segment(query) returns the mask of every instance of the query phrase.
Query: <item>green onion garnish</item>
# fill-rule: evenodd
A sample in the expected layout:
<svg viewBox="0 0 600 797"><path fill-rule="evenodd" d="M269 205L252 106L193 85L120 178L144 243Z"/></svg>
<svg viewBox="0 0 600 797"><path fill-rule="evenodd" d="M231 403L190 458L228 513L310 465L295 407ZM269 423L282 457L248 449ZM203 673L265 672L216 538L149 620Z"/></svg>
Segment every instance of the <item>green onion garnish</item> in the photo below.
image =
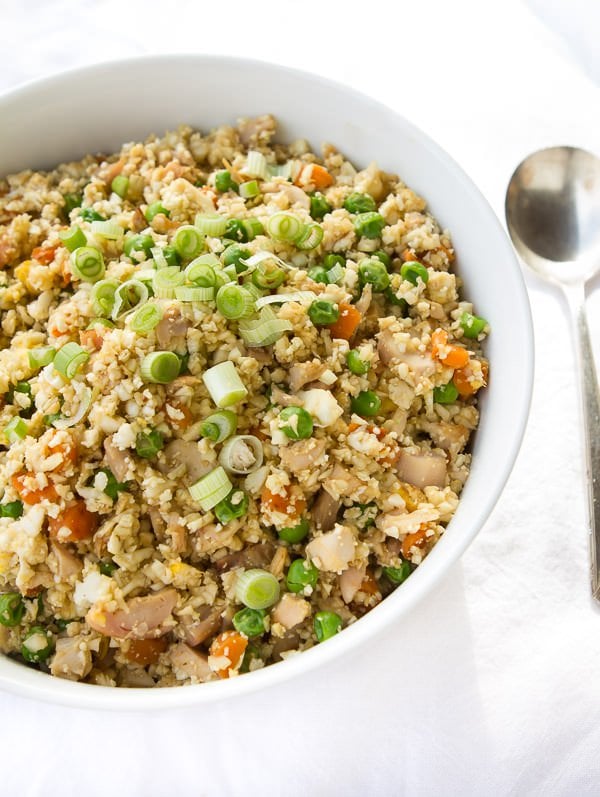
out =
<svg viewBox="0 0 600 797"><path fill-rule="evenodd" d="M264 235L264 227L260 221L260 220L255 217L251 217L246 219L242 220L242 225L245 232L245 240L248 241L254 240L259 235Z"/></svg>
<svg viewBox="0 0 600 797"><path fill-rule="evenodd" d="M138 308L133 314L131 318L130 325L132 330L137 333L145 333L150 331L156 327L163 317L163 312L159 305L154 303L148 303Z"/></svg>
<svg viewBox="0 0 600 797"><path fill-rule="evenodd" d="M198 256L205 246L204 238L197 226L191 225L184 225L179 227L172 240L172 244L179 256L184 260L189 261Z"/></svg>
<svg viewBox="0 0 600 797"><path fill-rule="evenodd" d="M91 224L91 229L93 233L103 238L114 240L120 239L124 234L123 228L117 223L110 221L93 221Z"/></svg>
<svg viewBox="0 0 600 797"><path fill-rule="evenodd" d="M229 410L222 410L208 416L203 422L200 427L200 435L216 443L220 443L236 432L238 420L236 414Z"/></svg>
<svg viewBox="0 0 600 797"><path fill-rule="evenodd" d="M160 201L155 202L150 204L144 213L146 220L151 223L155 216L161 214L165 215L166 217L170 217L170 211L164 207Z"/></svg>
<svg viewBox="0 0 600 797"><path fill-rule="evenodd" d="M128 192L129 186L129 178L122 175L118 175L112 180L111 185L111 190L116 194L124 200Z"/></svg>
<svg viewBox="0 0 600 797"><path fill-rule="evenodd" d="M246 166L244 171L247 174L254 177L258 177L265 180L269 175L265 156L260 151L249 150L248 152Z"/></svg>
<svg viewBox="0 0 600 797"><path fill-rule="evenodd" d="M74 193L68 193L63 196L64 202L64 212L68 219L72 210L76 208L81 206L82 200L82 195Z"/></svg>
<svg viewBox="0 0 600 797"><path fill-rule="evenodd" d="M139 305L143 305L147 301L149 294L148 287L141 281L134 279L130 279L118 286L114 295L114 304L112 310L112 319L116 321L122 316L134 309Z"/></svg>
<svg viewBox="0 0 600 797"><path fill-rule="evenodd" d="M133 252L144 252L146 258L150 258L152 254L152 250L154 246L154 239L149 235L135 234L137 235L131 235L126 238L123 248L124 254L130 258Z"/></svg>
<svg viewBox="0 0 600 797"><path fill-rule="evenodd" d="M95 221L106 221L105 217L104 217L96 211L91 208L87 207L82 209L80 213L80 217L82 220L90 222Z"/></svg>
<svg viewBox="0 0 600 797"><path fill-rule="evenodd" d="M250 569L240 574L237 579L235 590L236 598L242 603L249 608L257 610L265 609L273 605L278 601L280 593L280 586L275 576L271 573L265 570L259 569Z"/></svg>
<svg viewBox="0 0 600 797"><path fill-rule="evenodd" d="M10 445L25 438L28 433L28 425L21 417L15 416L8 422L3 431L4 436Z"/></svg>
<svg viewBox="0 0 600 797"><path fill-rule="evenodd" d="M138 433L136 437L136 452L141 458L150 459L154 458L157 454L164 446L164 442L162 434L156 429L150 429L149 431Z"/></svg>
<svg viewBox="0 0 600 797"><path fill-rule="evenodd" d="M184 273L177 267L169 266L160 269L155 272L153 280L153 289L155 294L158 298L167 299L175 298L175 288L183 285L185 278Z"/></svg>
<svg viewBox="0 0 600 797"><path fill-rule="evenodd" d="M141 365L141 376L145 381L160 384L167 384L171 382L179 375L180 367L180 360L174 352L166 351L158 351L146 355Z"/></svg>
<svg viewBox="0 0 600 797"><path fill-rule="evenodd" d="M248 496L244 491L234 488L231 492L214 507L213 511L218 521L224 525L235 519L242 517L247 513L249 502Z"/></svg>
<svg viewBox="0 0 600 797"><path fill-rule="evenodd" d="M176 288L175 289L175 298L183 302L206 302L214 300L215 296L215 290L212 286L207 288L192 286L181 286Z"/></svg>
<svg viewBox="0 0 600 797"><path fill-rule="evenodd" d="M224 217L217 214L199 214L196 215L194 224L198 231L204 235L214 237L219 237L225 232L227 225L227 219Z"/></svg>
<svg viewBox="0 0 600 797"><path fill-rule="evenodd" d="M479 335L483 333L488 323L485 319L467 312L463 312L460 318L459 323L463 331L465 337L471 339L477 339Z"/></svg>
<svg viewBox="0 0 600 797"><path fill-rule="evenodd" d="M74 250L71 254L71 269L74 276L84 281L94 283L102 279L105 273L105 267L102 253L97 249L88 246L84 246Z"/></svg>
<svg viewBox="0 0 600 797"><path fill-rule="evenodd" d="M238 325L239 333L248 347L260 347L270 345L278 341L285 332L292 331L293 327L290 321L277 318L270 307L262 307L260 313L260 318L256 320L241 320Z"/></svg>
<svg viewBox="0 0 600 797"><path fill-rule="evenodd" d="M259 288L269 290L275 289L284 283L286 276L285 271L279 267L275 261L264 260L258 264L252 273L252 282Z"/></svg>
<svg viewBox="0 0 600 797"><path fill-rule="evenodd" d="M214 403L221 408L225 408L247 398L248 392L240 378L234 364L230 361L225 361L214 366L204 372L202 378L207 389Z"/></svg>
<svg viewBox="0 0 600 797"><path fill-rule="evenodd" d="M54 641L52 635L45 629L41 626L33 626L24 638L21 648L21 655L27 662L34 663L39 663L45 661L52 653L54 649Z"/></svg>
<svg viewBox="0 0 600 797"><path fill-rule="evenodd" d="M78 225L73 225L66 231L59 232L59 237L67 249L72 252L81 247L85 247L87 240L85 235Z"/></svg>
<svg viewBox="0 0 600 797"><path fill-rule="evenodd" d="M212 254L206 254L194 259L186 268L184 274L187 281L198 287L215 287L217 280L215 272L215 268L220 268L220 261L216 255Z"/></svg>
<svg viewBox="0 0 600 797"><path fill-rule="evenodd" d="M21 594L17 592L6 592L0 596L0 624L6 627L15 627L20 623L25 613L26 608Z"/></svg>
<svg viewBox="0 0 600 797"><path fill-rule="evenodd" d="M267 232L273 239L281 241L295 241L304 232L302 223L297 217L290 213L284 212L277 212L268 219L267 226Z"/></svg>
<svg viewBox="0 0 600 797"><path fill-rule="evenodd" d="M239 195L244 199L250 199L255 197L259 195L260 189L257 180L252 180L250 181L241 183L239 186Z"/></svg>
<svg viewBox="0 0 600 797"><path fill-rule="evenodd" d="M228 495L232 489L232 485L226 472L220 465L189 487L189 491L192 498L199 503L201 507L205 512L209 511Z"/></svg>
<svg viewBox="0 0 600 797"><path fill-rule="evenodd" d="M15 519L19 518L23 515L24 507L22 501L18 500L13 501L0 504L0 517Z"/></svg>
<svg viewBox="0 0 600 797"><path fill-rule="evenodd" d="M120 284L117 280L111 279L103 279L94 284L90 296L93 311L96 316L111 316L115 301L115 294Z"/></svg>
<svg viewBox="0 0 600 797"><path fill-rule="evenodd" d="M313 222L305 225L301 233L295 241L297 247L302 250L310 250L316 248L322 241L324 233L323 228L318 224Z"/></svg>
<svg viewBox="0 0 600 797"><path fill-rule="evenodd" d="M36 370L48 365L53 361L56 351L53 347L49 346L39 347L28 351L28 356L30 368Z"/></svg>
<svg viewBox="0 0 600 797"><path fill-rule="evenodd" d="M109 468L100 468L96 475L99 473L103 473L107 478L107 482L103 490L104 493L114 501L118 498L118 493L124 491L128 491L129 488L127 483L120 483ZM89 480L93 483L95 476Z"/></svg>
<svg viewBox="0 0 600 797"><path fill-rule="evenodd" d="M53 361L54 369L60 373L65 378L69 380L73 378L81 367L89 359L90 354L78 344L74 342L69 342L57 351Z"/></svg>
<svg viewBox="0 0 600 797"><path fill-rule="evenodd" d="M253 296L243 287L236 284L228 284L219 288L216 297L216 305L221 315L228 319L235 319L246 318L252 315L255 309L255 302Z"/></svg>
<svg viewBox="0 0 600 797"><path fill-rule="evenodd" d="M345 269L341 265L337 264L332 268L326 272L327 276L327 284L338 284L345 274Z"/></svg>

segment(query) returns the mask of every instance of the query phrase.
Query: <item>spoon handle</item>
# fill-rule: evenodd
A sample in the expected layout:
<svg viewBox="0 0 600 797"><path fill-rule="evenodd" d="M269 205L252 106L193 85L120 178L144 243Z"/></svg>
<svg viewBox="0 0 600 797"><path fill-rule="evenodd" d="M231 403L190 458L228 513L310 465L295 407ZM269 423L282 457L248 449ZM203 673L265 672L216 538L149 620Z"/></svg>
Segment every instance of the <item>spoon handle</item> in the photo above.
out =
<svg viewBox="0 0 600 797"><path fill-rule="evenodd" d="M592 596L595 600L600 601L600 402L593 350L591 343L585 307L585 289L583 284L576 284L564 289L571 312L575 335L577 365L581 381L581 395L588 494L590 545L591 584Z"/></svg>

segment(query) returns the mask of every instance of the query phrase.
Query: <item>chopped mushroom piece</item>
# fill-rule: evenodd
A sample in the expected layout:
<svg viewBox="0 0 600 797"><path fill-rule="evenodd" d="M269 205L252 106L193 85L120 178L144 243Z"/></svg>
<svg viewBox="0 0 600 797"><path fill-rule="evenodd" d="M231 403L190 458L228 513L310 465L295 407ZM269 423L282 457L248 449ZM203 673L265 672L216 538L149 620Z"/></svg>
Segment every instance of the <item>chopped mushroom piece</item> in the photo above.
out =
<svg viewBox="0 0 600 797"><path fill-rule="evenodd" d="M405 344L397 341L392 332L386 330L379 334L378 347L378 353L381 360L384 365L388 365L396 363L405 363L418 377L425 377L430 376L435 373L436 367L434 361L429 353L410 352L405 351Z"/></svg>
<svg viewBox="0 0 600 797"><path fill-rule="evenodd" d="M330 530L334 525L341 505L341 501L339 497L334 498L324 487L319 492L315 501L311 509L311 515L314 523L324 531Z"/></svg>
<svg viewBox="0 0 600 797"><path fill-rule="evenodd" d="M178 680L184 680L190 677L193 681L202 682L211 680L214 676L208 664L208 659L207 655L190 647L186 643L182 642L171 647L169 654L174 671Z"/></svg>
<svg viewBox="0 0 600 797"><path fill-rule="evenodd" d="M342 496L352 496L362 487L362 482L355 476L338 463L336 463L329 477L324 481L324 485L327 491L333 496L338 498Z"/></svg>
<svg viewBox="0 0 600 797"><path fill-rule="evenodd" d="M166 476L182 468L185 475L184 483L187 487L208 473L214 468L214 463L203 456L196 442L175 439L166 446L159 457L157 464L158 470Z"/></svg>
<svg viewBox="0 0 600 797"><path fill-rule="evenodd" d="M447 466L445 457L426 452L412 453L402 450L397 462L397 472L401 480L405 481L421 489L427 486L445 487L447 472Z"/></svg>
<svg viewBox="0 0 600 797"><path fill-rule="evenodd" d="M328 367L319 360L316 359L309 362L297 363L291 366L289 370L289 381L290 390L295 393L306 384L315 380L319 379Z"/></svg>
<svg viewBox="0 0 600 797"><path fill-rule="evenodd" d="M126 481L130 470L133 466L133 460L126 452L119 449L113 441L112 436L104 440L105 461L111 471L117 480L117 481L122 482Z"/></svg>
<svg viewBox="0 0 600 797"><path fill-rule="evenodd" d="M429 435L436 446L448 452L452 451L457 453L463 449L468 441L470 433L466 426L442 421L440 422L422 421L418 426Z"/></svg>
<svg viewBox="0 0 600 797"><path fill-rule="evenodd" d="M358 567L351 567L343 571L338 580L341 594L345 603L350 603L358 592L365 578L366 570L366 563Z"/></svg>
<svg viewBox="0 0 600 797"><path fill-rule="evenodd" d="M200 619L189 623L183 622L182 626L185 642L192 647L199 645L207 639L217 633L221 625L221 607L216 607L206 606L199 610Z"/></svg>
<svg viewBox="0 0 600 797"><path fill-rule="evenodd" d="M71 680L79 680L87 675L90 671L92 667L92 659L90 650L84 637L80 635L69 638L59 638L56 642L56 646L55 653L50 664L50 670L52 675Z"/></svg>
<svg viewBox="0 0 600 797"><path fill-rule="evenodd" d="M350 528L337 524L333 530L311 540L306 547L306 553L319 570L341 573L355 556L355 538Z"/></svg>
<svg viewBox="0 0 600 797"><path fill-rule="evenodd" d="M299 596L289 593L285 593L273 610L272 617L273 621L279 623L288 630L302 623L311 614L310 604L304 599Z"/></svg>
<svg viewBox="0 0 600 797"><path fill-rule="evenodd" d="M273 557L275 550L275 546L270 542L253 544L240 551L225 556L219 559L215 562L215 566L220 573L237 567L252 568L266 568L270 563Z"/></svg>
<svg viewBox="0 0 600 797"><path fill-rule="evenodd" d="M127 602L127 609L120 609L113 612L108 611L101 605L92 607L86 616L87 623L95 630L105 635L120 638L130 637L141 639L158 637L167 633L173 628L173 623L168 624L177 601L177 591L170 588L147 596L134 598Z"/></svg>
<svg viewBox="0 0 600 797"><path fill-rule="evenodd" d="M83 564L79 556L70 551L66 546L59 543L54 540L50 540L50 547L56 559L58 577L64 579L68 579L72 576L78 576L82 569Z"/></svg>
<svg viewBox="0 0 600 797"><path fill-rule="evenodd" d="M156 327L155 332L160 350L184 351L186 334L191 324L190 320L183 316L178 306L174 305L166 310L163 317Z"/></svg>
<svg viewBox="0 0 600 797"><path fill-rule="evenodd" d="M281 448L279 453L281 458L282 465L291 472L297 472L313 466L322 458L326 448L326 442L321 439L309 438Z"/></svg>

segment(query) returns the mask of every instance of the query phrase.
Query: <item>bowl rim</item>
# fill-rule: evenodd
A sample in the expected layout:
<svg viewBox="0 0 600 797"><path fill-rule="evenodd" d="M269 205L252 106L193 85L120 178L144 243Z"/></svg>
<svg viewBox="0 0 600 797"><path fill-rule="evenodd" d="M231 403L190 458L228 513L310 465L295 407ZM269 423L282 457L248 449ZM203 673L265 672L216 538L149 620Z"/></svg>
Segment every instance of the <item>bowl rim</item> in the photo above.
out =
<svg viewBox="0 0 600 797"><path fill-rule="evenodd" d="M261 690L326 665L378 634L409 611L435 587L471 543L488 519L503 490L513 468L523 440L532 400L534 369L534 342L532 317L525 281L516 256L501 222L486 198L467 174L447 152L400 112L348 85L312 72L259 59L196 53L147 54L72 67L44 77L28 80L0 94L0 113L3 106L50 89L60 88L63 83L93 75L100 80L104 74L146 63L164 62L210 64L215 68L224 66L263 71L274 76L284 73L317 87L321 86L347 98L390 115L435 158L443 162L451 176L480 208L497 232L498 244L503 246L507 265L511 263L515 288L515 309L523 324L523 380L518 387L520 392L503 470L495 475L494 486L478 509L478 520L440 557L428 557L402 589L394 592L359 621L346 628L342 634L278 663L236 678L195 685L151 689L103 687L55 678L0 655L0 688L17 695L75 708L136 711L182 708L221 701Z"/></svg>

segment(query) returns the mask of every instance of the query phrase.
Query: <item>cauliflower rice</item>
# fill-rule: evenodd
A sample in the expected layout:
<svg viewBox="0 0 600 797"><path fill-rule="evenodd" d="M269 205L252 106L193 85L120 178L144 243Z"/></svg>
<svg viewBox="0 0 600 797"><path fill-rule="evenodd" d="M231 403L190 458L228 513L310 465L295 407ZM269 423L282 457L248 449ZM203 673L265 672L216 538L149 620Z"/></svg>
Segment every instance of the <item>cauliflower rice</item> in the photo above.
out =
<svg viewBox="0 0 600 797"><path fill-rule="evenodd" d="M489 328L461 296L451 240L427 210L425 201L374 163L359 171L328 143L319 158L302 139L285 146L273 142L275 119L268 115L203 134L188 127L124 147L112 157L90 156L47 172L23 172L0 180L0 430L0 646L3 652L55 676L101 685L132 687L173 686L226 678L271 664L324 641L365 614L408 577L437 542L454 513L470 467L469 440L478 423L476 392L485 385L488 367L480 346Z"/></svg>

